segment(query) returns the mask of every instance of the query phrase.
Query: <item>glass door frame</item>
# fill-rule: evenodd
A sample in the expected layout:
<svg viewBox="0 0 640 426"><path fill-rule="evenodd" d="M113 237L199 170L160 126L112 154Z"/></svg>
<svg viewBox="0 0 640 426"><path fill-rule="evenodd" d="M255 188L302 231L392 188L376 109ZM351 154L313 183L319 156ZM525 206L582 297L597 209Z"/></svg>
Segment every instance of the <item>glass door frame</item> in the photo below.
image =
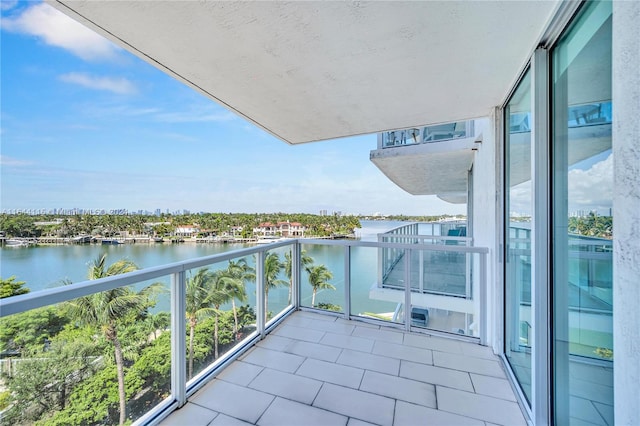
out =
<svg viewBox="0 0 640 426"><path fill-rule="evenodd" d="M498 282L502 298L500 317L502 322L499 342L501 346L501 356L509 377L513 384L520 404L528 414L531 422L537 425L553 424L553 395L552 382L553 372L551 354L551 327L553 323L551 297L551 164L550 160L551 128L550 114L551 108L551 86L550 51L578 12L584 2L561 2L539 42L496 114L496 132L498 143L498 155L497 190L502 202L502 208L498 217L499 276ZM507 121L505 115L506 107L527 71L531 74L531 150L532 210L531 253L532 263L531 294L533 331L531 389L531 405L529 405L505 355L509 341L506 334L506 303L505 290L507 267L506 263L509 213L505 202L509 188L505 188L506 142L504 125Z"/></svg>

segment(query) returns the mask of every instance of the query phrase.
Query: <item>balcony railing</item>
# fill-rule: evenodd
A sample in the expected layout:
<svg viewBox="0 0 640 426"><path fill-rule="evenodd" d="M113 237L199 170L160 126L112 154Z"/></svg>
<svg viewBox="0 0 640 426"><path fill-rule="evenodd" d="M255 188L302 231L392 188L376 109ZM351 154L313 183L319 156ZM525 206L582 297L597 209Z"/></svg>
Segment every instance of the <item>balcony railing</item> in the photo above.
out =
<svg viewBox="0 0 640 426"><path fill-rule="evenodd" d="M415 277L429 275L428 269L417 274L410 260L423 255L477 257L471 276L475 283L461 295L435 295L429 308L434 311L451 307L458 300L473 305L473 332L456 336L485 344L486 338L486 261L487 249L460 245L425 244L418 237L417 241L379 242L297 239L283 241L170 264L12 297L0 300L0 319L46 307L58 307L79 298L130 286L138 289L153 282L160 282L169 289L168 300L160 301L156 310L164 309L170 313L169 330L161 330L155 340L170 339L170 349L158 355L158 362L171 359L165 377L154 377L162 385L149 385L145 389L155 389L154 398L149 397L143 405L144 395L138 394L127 401L128 418L136 424L154 424L185 403L187 399L224 368L260 340L294 310L306 309L410 331L423 331L431 327L424 319L423 305L417 298L422 290L422 284L415 282ZM245 277L247 311L255 311L255 319L241 326L229 344L222 345L218 356L211 356L194 364L189 362L189 324L187 320L187 286L203 268L217 272L238 263L245 263L256 272ZM378 279L381 251L403 251L404 283L389 290L395 294L391 298L378 292L385 287ZM328 281L333 287L313 287L316 280L304 269L309 266L301 260L310 255L315 260L315 266L324 265L331 273ZM271 262L275 256L281 261L279 274L273 274ZM291 275L287 277L285 263L291 261ZM72 374L80 379L92 373L88 372ZM32 401L18 401L21 407L28 407ZM229 302L215 309L229 310ZM458 310L465 313L468 308L462 307Z"/></svg>
<svg viewBox="0 0 640 426"><path fill-rule="evenodd" d="M378 147L380 149L401 146L445 141L454 139L472 137L474 134L474 120L462 121L422 127L397 130L380 133Z"/></svg>

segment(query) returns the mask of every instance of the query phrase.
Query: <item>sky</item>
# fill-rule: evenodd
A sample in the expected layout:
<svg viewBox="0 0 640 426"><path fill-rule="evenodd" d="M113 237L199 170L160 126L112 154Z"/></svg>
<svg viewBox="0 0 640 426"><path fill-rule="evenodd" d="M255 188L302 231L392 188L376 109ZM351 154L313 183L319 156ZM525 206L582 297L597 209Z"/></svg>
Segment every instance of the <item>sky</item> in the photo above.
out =
<svg viewBox="0 0 640 426"><path fill-rule="evenodd" d="M44 3L1 0L0 163L0 210L64 208L150 210L189 210L193 212L301 212L318 214L320 210L337 211L347 214L390 214L429 215L465 213L466 206L446 203L433 196L412 196L393 184L369 161L369 151L376 148L376 134L293 146L286 144L75 22Z"/></svg>

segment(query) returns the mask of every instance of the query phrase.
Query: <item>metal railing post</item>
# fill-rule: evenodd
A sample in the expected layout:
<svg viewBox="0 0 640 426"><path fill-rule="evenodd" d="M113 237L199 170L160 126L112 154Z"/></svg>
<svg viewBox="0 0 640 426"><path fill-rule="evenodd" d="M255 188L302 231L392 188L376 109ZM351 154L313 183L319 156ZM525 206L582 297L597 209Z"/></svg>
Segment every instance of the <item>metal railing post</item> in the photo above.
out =
<svg viewBox="0 0 640 426"><path fill-rule="evenodd" d="M291 303L297 311L300 307L301 271L302 270L301 263L302 251L300 241L296 240L292 247L292 272L291 270L292 278L292 287L291 291L292 297Z"/></svg>
<svg viewBox="0 0 640 426"><path fill-rule="evenodd" d="M411 287L410 276L411 278L410 269L410 260L412 256L412 250L408 248L405 252L404 267L405 265L405 275L404 273L405 284L404 288L405 294L404 303L405 307L404 312L405 330L410 332L411 326Z"/></svg>
<svg viewBox="0 0 640 426"><path fill-rule="evenodd" d="M351 255L350 251L352 246L347 245L344 249L344 276L345 302L344 311L345 319L349 320L351 315L351 283L350 276L351 270L350 266L351 260Z"/></svg>
<svg viewBox="0 0 640 426"><path fill-rule="evenodd" d="M186 304L185 272L181 271L171 275L171 380L171 391L180 408L186 403L186 383L187 379L186 374Z"/></svg>
<svg viewBox="0 0 640 426"><path fill-rule="evenodd" d="M481 345L487 345L487 325L488 321L487 314L487 266L487 254L483 252L479 254L480 258L479 272L480 278L479 288L480 304L480 331L479 336Z"/></svg>
<svg viewBox="0 0 640 426"><path fill-rule="evenodd" d="M266 316L269 308L264 305L266 304L265 289L264 274L265 252L261 251L256 254L256 320L257 330L263 340L265 336L265 332Z"/></svg>

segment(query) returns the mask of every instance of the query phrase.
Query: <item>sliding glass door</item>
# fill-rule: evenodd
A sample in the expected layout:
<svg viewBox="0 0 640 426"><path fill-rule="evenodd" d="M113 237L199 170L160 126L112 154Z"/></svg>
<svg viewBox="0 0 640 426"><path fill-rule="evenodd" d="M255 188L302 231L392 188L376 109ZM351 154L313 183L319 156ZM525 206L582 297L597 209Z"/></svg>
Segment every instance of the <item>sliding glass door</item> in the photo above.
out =
<svg viewBox="0 0 640 426"><path fill-rule="evenodd" d="M513 372L517 379L527 400L531 402L531 377L532 367L531 363L533 334L531 304L531 284L532 270L531 241L532 221L531 138L532 133L531 110L531 82L530 71L527 71L505 108L505 218L505 280L505 354Z"/></svg>
<svg viewBox="0 0 640 426"><path fill-rule="evenodd" d="M613 424L613 355L612 317L613 309L612 286L612 237L613 154L611 148L612 107L611 94L611 2L587 2L551 52L552 70L552 141L551 145L552 165L552 281L553 329L552 350L553 416L556 424Z"/></svg>

